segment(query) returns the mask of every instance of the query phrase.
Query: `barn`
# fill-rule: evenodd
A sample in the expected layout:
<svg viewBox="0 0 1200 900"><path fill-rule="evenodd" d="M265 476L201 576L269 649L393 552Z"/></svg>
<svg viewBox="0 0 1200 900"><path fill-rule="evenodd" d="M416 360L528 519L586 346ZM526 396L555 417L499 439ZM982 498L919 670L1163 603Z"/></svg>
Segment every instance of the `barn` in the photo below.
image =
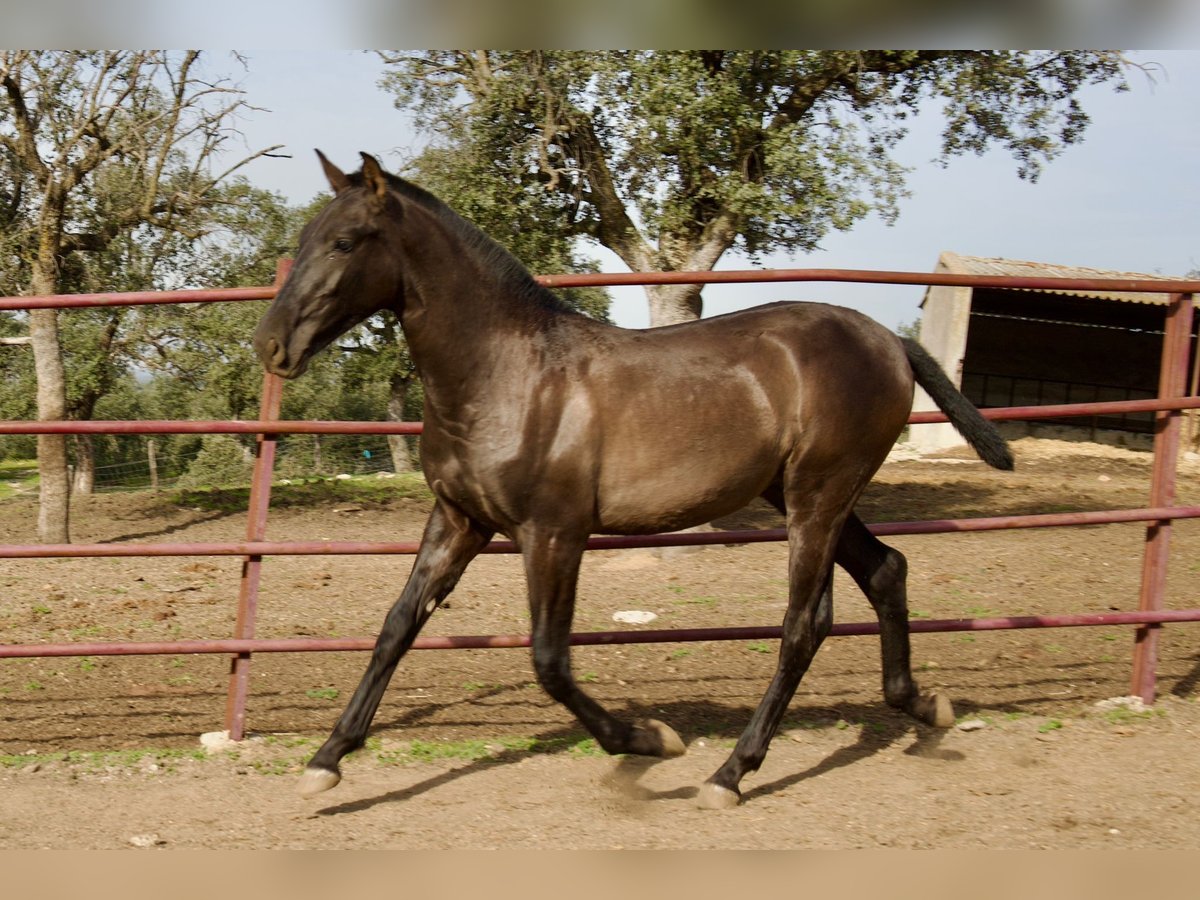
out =
<svg viewBox="0 0 1200 900"><path fill-rule="evenodd" d="M931 286L924 294L919 338L971 401L982 408L1153 398L1157 393L1167 294ZM1008 437L1049 435L1149 447L1154 413L1127 414L1002 424ZM1091 278L1155 278L1159 276L942 252L934 272L964 275ZM948 424L912 426L910 442L925 452L962 443ZM1188 393L1197 393L1197 354L1194 328ZM933 403L918 389L915 410L935 409ZM1194 441L1197 429L1192 421L1190 431Z"/></svg>

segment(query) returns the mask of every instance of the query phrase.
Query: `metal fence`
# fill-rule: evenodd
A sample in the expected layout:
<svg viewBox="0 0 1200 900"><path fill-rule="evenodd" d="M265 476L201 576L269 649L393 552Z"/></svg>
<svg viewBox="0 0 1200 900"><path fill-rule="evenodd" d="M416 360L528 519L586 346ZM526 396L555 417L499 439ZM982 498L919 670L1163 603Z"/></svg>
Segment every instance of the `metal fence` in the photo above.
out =
<svg viewBox="0 0 1200 900"><path fill-rule="evenodd" d="M869 529L877 535L924 534L1130 522L1148 522L1137 610L1109 613L912 621L913 633L1130 624L1136 627L1131 692L1149 703L1154 699L1159 629L1166 623L1200 621L1200 609L1167 610L1164 603L1172 521L1200 516L1200 506L1175 506L1175 480L1184 409L1200 409L1200 398L1185 396L1193 317L1193 294L1200 289L1200 281L977 276L861 270L787 269L781 270L567 275L540 276L540 282L551 288L681 283L846 282L1038 289L1169 293L1157 399L990 409L983 414L997 421L1121 415L1152 411L1155 416L1154 458L1147 506L1133 509L874 524ZM264 375L259 421L0 421L0 434L88 433L115 434L253 434L258 437L244 541L217 543L141 543L45 545L0 545L0 558L187 556L241 556L243 560L235 633L228 639L157 642L80 642L30 645L0 644L0 658L213 653L231 655L225 726L235 741L244 737L251 661L253 653L370 650L374 640L335 638L256 639L254 635L262 557L272 555L415 554L419 542L266 541L266 528L278 436L285 434L420 434L420 423L279 421L282 378ZM0 310L270 300L287 274L282 262L274 286L257 288L0 298ZM575 645L778 638L781 627L596 632L572 635ZM589 549L786 541L785 529L591 538ZM456 649L528 646L527 635L466 635L418 638L413 648ZM833 635L877 634L877 623L835 624ZM947 421L941 413L923 412L910 416L911 424ZM516 553L511 542L494 541L485 552Z"/></svg>

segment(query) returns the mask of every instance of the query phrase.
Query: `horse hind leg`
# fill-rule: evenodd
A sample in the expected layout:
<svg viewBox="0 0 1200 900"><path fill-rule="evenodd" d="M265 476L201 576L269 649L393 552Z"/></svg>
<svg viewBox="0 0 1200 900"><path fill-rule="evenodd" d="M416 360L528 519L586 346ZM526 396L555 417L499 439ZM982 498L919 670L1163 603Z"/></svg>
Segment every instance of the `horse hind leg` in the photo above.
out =
<svg viewBox="0 0 1200 900"><path fill-rule="evenodd" d="M697 801L701 807L713 809L730 808L741 802L739 783L745 775L758 769L765 757L769 744L802 678L832 626L832 568L837 521L826 515L809 518L791 511L789 515L789 567L790 599L785 619L776 671L759 705L726 762L701 786Z"/></svg>
<svg viewBox="0 0 1200 900"><path fill-rule="evenodd" d="M664 723L652 719L629 723L616 718L595 700L580 689L572 674L570 656L570 637L579 568L587 534L575 539L535 532L524 536L520 542L527 576L532 624L532 652L534 668L539 682L547 694L570 710L609 754L625 753L667 758L682 755L686 748L676 732Z"/></svg>
<svg viewBox="0 0 1200 900"><path fill-rule="evenodd" d="M902 553L878 540L852 510L843 526L835 551L835 562L848 572L868 598L880 622L883 691L887 704L908 713L918 720L937 727L948 728L954 724L953 707L948 697L940 692L921 692L912 675L906 590L907 563ZM781 485L775 484L762 494L763 498L786 516L787 510Z"/></svg>
<svg viewBox="0 0 1200 900"><path fill-rule="evenodd" d="M854 579L867 597L879 618L884 696L887 703L932 726L946 728L954 725L954 712L949 697L939 692L921 692L912 676L906 586L907 564L904 555L875 538L855 514L851 513L843 527L836 550L835 559Z"/></svg>

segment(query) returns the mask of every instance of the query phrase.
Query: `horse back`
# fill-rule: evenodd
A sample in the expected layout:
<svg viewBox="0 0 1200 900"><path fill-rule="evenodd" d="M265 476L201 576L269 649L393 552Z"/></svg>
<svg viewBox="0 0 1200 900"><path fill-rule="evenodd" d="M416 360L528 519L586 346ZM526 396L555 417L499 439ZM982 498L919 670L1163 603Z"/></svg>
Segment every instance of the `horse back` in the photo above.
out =
<svg viewBox="0 0 1200 900"><path fill-rule="evenodd" d="M733 510L764 491L789 465L815 471L853 468L869 479L905 424L912 400L912 372L897 337L876 322L854 311L822 304L781 303L667 328L628 333L592 360L592 383L585 388L595 427L591 441L600 517L606 530L634 532L645 528L646 496L656 497L659 509L681 511L667 526L707 520Z"/></svg>

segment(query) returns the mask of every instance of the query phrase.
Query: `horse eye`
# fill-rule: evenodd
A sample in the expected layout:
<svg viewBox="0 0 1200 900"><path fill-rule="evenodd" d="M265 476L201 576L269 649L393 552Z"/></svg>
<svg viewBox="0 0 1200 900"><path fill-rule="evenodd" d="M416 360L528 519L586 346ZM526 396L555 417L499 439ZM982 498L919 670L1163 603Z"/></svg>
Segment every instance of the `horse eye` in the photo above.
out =
<svg viewBox="0 0 1200 900"><path fill-rule="evenodd" d="M344 239L338 239L333 245L335 250L342 253L348 253L353 248L353 244L351 240L342 238Z"/></svg>

